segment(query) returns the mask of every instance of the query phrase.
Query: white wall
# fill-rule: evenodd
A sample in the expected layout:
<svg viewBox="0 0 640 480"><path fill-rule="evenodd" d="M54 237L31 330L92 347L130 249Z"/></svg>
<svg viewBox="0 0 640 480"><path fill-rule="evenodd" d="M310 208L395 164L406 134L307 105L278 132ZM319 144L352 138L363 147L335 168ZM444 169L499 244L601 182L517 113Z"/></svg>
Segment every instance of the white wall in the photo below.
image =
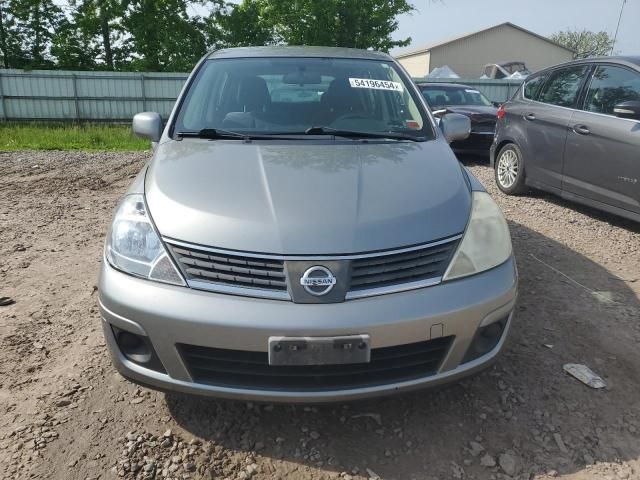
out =
<svg viewBox="0 0 640 480"><path fill-rule="evenodd" d="M425 52L412 55L398 60L401 65L405 68L412 77L423 77L427 75L430 71L430 52Z"/></svg>

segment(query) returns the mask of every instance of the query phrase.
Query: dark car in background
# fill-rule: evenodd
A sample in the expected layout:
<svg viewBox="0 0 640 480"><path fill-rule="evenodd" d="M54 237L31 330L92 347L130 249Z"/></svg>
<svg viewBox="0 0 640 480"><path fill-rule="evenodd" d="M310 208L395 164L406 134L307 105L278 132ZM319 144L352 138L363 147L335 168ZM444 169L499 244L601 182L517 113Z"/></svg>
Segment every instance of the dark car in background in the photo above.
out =
<svg viewBox="0 0 640 480"><path fill-rule="evenodd" d="M452 142L451 147L456 153L471 154L488 156L495 131L497 108L495 104L488 99L478 90L472 87L461 84L432 82L430 83L419 83L418 86L434 115L438 118L448 113L457 113L469 117L471 124L471 133L466 140Z"/></svg>
<svg viewBox="0 0 640 480"><path fill-rule="evenodd" d="M640 222L640 56L595 58L571 62L551 67L528 77L512 99L501 107L498 114L497 131L491 150L491 163L494 167L497 186L506 194L523 194L530 186Z"/></svg>

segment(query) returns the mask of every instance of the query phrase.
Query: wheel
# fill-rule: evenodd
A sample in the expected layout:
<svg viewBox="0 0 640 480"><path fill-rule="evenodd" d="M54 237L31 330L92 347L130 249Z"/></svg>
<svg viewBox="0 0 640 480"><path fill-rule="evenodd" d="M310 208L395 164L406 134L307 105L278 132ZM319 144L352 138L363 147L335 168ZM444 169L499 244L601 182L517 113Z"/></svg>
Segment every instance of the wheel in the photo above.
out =
<svg viewBox="0 0 640 480"><path fill-rule="evenodd" d="M517 145L513 144L508 144L502 148L498 154L495 165L495 180L498 187L501 191L509 195L519 195L525 193L527 189L525 185L525 175L524 160L521 152Z"/></svg>

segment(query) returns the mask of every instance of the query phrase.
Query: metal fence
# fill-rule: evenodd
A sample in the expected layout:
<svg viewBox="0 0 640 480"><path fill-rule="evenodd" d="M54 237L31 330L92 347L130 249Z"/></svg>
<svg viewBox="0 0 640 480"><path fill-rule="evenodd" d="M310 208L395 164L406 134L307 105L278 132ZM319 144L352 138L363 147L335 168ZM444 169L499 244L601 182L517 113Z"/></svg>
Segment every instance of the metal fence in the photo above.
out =
<svg viewBox="0 0 640 480"><path fill-rule="evenodd" d="M39 120L44 121L61 121L128 122L137 113L143 111L155 111L167 118L188 75L183 73L84 72L62 71L29 71L0 69L0 120L21 121ZM449 79L428 79L432 81L463 83L482 91L491 101L505 101L514 93L521 82L510 80ZM426 79L414 79L421 82Z"/></svg>
<svg viewBox="0 0 640 480"><path fill-rule="evenodd" d="M523 80L509 79L500 80L490 79L472 79L420 78L414 78L414 82L427 82L450 83L464 84L481 91L489 100L497 102L505 102L513 95L521 84Z"/></svg>
<svg viewBox="0 0 640 480"><path fill-rule="evenodd" d="M47 120L70 121L130 121L134 114L143 111L156 111L165 116L169 114L177 97L188 75L183 73L90 72L0 70L0 120Z"/></svg>

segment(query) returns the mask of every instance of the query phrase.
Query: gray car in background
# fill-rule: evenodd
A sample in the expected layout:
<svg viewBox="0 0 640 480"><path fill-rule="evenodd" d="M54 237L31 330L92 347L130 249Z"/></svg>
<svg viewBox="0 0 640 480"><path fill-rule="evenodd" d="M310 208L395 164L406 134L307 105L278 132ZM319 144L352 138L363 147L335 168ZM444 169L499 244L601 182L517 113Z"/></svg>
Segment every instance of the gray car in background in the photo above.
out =
<svg viewBox="0 0 640 480"><path fill-rule="evenodd" d="M116 368L130 380L161 389L231 398L301 402L348 400L450 382L485 368L503 348L516 300L517 276L507 224L496 204L454 156L447 142L466 138L470 128L467 116L445 114L437 127L421 95L402 68L387 54L348 49L289 47L222 49L204 57L188 80L165 127L156 113L141 113L134 118L134 132L157 143L152 161L141 171L118 206L106 242L99 284L99 299L104 333Z"/></svg>
<svg viewBox="0 0 640 480"><path fill-rule="evenodd" d="M491 158L498 187L507 194L523 194L529 186L554 193L566 198L640 222L640 57L606 57L571 62L546 69L529 77L511 100L499 109L496 135L491 148Z"/></svg>

